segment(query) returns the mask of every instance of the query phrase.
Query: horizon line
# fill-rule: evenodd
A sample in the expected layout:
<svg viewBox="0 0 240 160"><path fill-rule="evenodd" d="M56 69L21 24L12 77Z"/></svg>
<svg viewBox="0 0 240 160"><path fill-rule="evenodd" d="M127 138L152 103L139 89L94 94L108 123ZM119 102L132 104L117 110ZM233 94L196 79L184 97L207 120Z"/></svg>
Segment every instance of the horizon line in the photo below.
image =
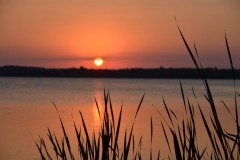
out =
<svg viewBox="0 0 240 160"><path fill-rule="evenodd" d="M107 68L100 68L102 67L94 68L87 68L83 66L75 67L69 67L65 68L61 67L56 68L52 67L47 67L31 66L15 65L2 65L4 66L0 66L0 68L7 67L16 67L27 68L31 68L48 69L78 69L95 70L119 70L136 69L141 69L145 70L152 69L198 69L195 67L164 67L162 66L154 68L146 68L140 67L124 68L113 69ZM225 70L223 69L228 70L232 68L227 68L210 67L205 67L202 69L206 69L221 70ZM235 70L240 70L240 68L233 68Z"/></svg>

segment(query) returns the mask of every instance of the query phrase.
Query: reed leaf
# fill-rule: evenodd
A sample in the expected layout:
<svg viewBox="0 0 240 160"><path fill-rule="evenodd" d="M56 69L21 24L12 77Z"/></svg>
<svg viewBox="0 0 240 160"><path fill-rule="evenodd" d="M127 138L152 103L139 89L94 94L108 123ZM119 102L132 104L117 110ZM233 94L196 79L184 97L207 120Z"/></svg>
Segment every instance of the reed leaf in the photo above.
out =
<svg viewBox="0 0 240 160"><path fill-rule="evenodd" d="M30 131L30 135L31 135L36 146L39 152L42 159L42 160L46 160L46 159L43 153L42 152L42 146L41 142L39 146L33 137Z"/></svg>
<svg viewBox="0 0 240 160"><path fill-rule="evenodd" d="M160 160L160 149L158 152L157 160Z"/></svg>
<svg viewBox="0 0 240 160"><path fill-rule="evenodd" d="M95 97L95 101L98 113L98 114L101 121L101 116L99 108L98 103Z"/></svg>
<svg viewBox="0 0 240 160"><path fill-rule="evenodd" d="M168 147L171 154L172 156L172 153L169 142L165 129L162 123L161 121L161 123L162 127L166 141L167 141ZM169 128L170 128L170 127L169 126Z"/></svg>
<svg viewBox="0 0 240 160"><path fill-rule="evenodd" d="M86 137L86 143L87 141L86 145L89 147L87 147L90 153L90 156L94 155L93 154L93 152L90 141L89 136L86 125L85 126L85 122L81 112L79 110L80 117L81 115L82 122L84 129Z"/></svg>
<svg viewBox="0 0 240 160"><path fill-rule="evenodd" d="M152 145L153 132L153 127L152 116L151 118L151 143Z"/></svg>
<svg viewBox="0 0 240 160"><path fill-rule="evenodd" d="M140 108L145 95L145 93L144 93L138 106L137 110L135 114L134 120L135 122L135 120Z"/></svg>
<svg viewBox="0 0 240 160"><path fill-rule="evenodd" d="M151 142L150 155L150 160L152 160L152 145L153 131L153 127L152 116L151 118L151 126L150 124L151 128Z"/></svg>
<svg viewBox="0 0 240 160"><path fill-rule="evenodd" d="M52 160L52 159L48 151L44 140L42 139L44 138L38 137L40 138L40 142L43 146L47 155L48 159Z"/></svg>
<svg viewBox="0 0 240 160"><path fill-rule="evenodd" d="M181 81L179 80L181 92L182 97L185 109L186 113L187 113L186 105L185 98L182 85Z"/></svg>
<svg viewBox="0 0 240 160"><path fill-rule="evenodd" d="M230 61L232 73L233 77L234 85L235 88L235 78L234 71L233 64L231 56L230 49L229 47L227 37L225 32L225 41L227 49L228 55Z"/></svg>
<svg viewBox="0 0 240 160"><path fill-rule="evenodd" d="M174 142L175 154L177 160L182 160L181 152L180 147L178 142L177 137L175 133L172 129L170 129L171 133L172 133Z"/></svg>
<svg viewBox="0 0 240 160"><path fill-rule="evenodd" d="M162 97L165 109L167 112L167 113L173 127L173 122L168 108L163 97Z"/></svg>
<svg viewBox="0 0 240 160"><path fill-rule="evenodd" d="M118 155L116 152L116 151L118 144L118 140L120 128L121 123L122 111L122 105L120 111L120 112L118 120L117 128L115 138L114 146L113 151L113 155L112 159L114 160L117 158L114 156L115 154Z"/></svg>
<svg viewBox="0 0 240 160"><path fill-rule="evenodd" d="M55 151L56 157L58 160L58 151L57 147L55 143L52 135L49 128L48 129L47 127L48 131L47 137L48 136L50 141L53 146L53 150Z"/></svg>

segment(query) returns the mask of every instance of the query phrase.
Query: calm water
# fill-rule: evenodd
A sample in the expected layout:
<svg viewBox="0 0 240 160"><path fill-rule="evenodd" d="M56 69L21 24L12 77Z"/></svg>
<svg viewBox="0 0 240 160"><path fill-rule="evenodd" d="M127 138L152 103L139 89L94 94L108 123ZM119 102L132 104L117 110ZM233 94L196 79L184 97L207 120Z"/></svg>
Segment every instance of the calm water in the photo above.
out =
<svg viewBox="0 0 240 160"><path fill-rule="evenodd" d="M104 88L110 92L115 115L118 116L121 105L123 106L123 117L120 139L121 137L123 142L123 134L126 128L130 129L138 105L144 93L145 95L139 114L135 122L134 131L135 141L138 141L143 135L143 145L142 152L146 160L149 156L150 146L150 119L153 118L154 129L153 142L153 150L156 157L159 148L161 151L161 159L165 158L169 152L165 140L160 124L162 120L155 107L164 115L166 116L162 99L164 99L168 107L171 108L180 119L184 116L184 109L179 82L179 80L159 79L89 79L51 78L0 78L0 160L30 159L41 159L30 133L31 132L35 140L38 140L38 134L47 141L47 126L61 138L62 136L61 128L57 113L52 102L54 102L59 110L76 154L77 142L75 139L75 134L73 128L73 121L71 113L79 127L81 123L78 110L82 111L84 117L90 132L99 130L100 123L94 99L95 96L102 112L103 108L103 94ZM210 86L212 91L219 115L226 130L231 132L234 128L231 118L227 113L223 105L220 101L223 100L228 106L232 110L234 106L234 96L233 81L229 80L209 80ZM201 80L181 80L185 95L195 107L198 106L191 90L193 86L198 101L206 114L210 113L209 106L204 97L205 91ZM196 124L199 130L197 130L201 145L205 146L209 144L201 119L198 115L197 107L196 109ZM236 81L236 90L240 93L240 81ZM51 149L50 144L48 148Z"/></svg>

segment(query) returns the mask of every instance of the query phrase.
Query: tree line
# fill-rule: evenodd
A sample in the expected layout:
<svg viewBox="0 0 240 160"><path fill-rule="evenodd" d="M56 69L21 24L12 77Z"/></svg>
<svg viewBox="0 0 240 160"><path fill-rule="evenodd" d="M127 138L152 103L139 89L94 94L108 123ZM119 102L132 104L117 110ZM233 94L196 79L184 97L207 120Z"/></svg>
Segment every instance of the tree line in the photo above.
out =
<svg viewBox="0 0 240 160"><path fill-rule="evenodd" d="M120 69L89 69L82 67L78 68L56 69L49 69L37 67L12 66L2 66L0 69L0 76L3 77L65 77L88 78L155 78L178 79L199 79L200 77L199 73L198 73L197 69L189 68L162 68L164 67L149 69L140 68ZM208 79L232 79L233 77L231 69L206 68L205 67L204 73ZM234 69L235 78L240 80L240 69Z"/></svg>

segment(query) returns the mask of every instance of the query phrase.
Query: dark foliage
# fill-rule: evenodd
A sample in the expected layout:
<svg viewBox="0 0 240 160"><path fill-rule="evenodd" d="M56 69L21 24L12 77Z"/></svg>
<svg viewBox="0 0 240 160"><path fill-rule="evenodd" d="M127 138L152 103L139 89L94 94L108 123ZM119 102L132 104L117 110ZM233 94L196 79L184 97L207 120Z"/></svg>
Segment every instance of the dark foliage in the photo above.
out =
<svg viewBox="0 0 240 160"><path fill-rule="evenodd" d="M96 78L158 78L181 79L199 79L202 77L198 73L197 69L187 68L163 68L163 67L152 69L135 68L129 69L120 69L116 70L104 69L87 69L83 67L78 68L58 69L49 69L34 67L10 66L4 66L0 68L0 76L3 77L63 77ZM203 70L207 79L232 79L232 70L230 69L207 68ZM235 79L240 79L240 69L234 69Z"/></svg>

